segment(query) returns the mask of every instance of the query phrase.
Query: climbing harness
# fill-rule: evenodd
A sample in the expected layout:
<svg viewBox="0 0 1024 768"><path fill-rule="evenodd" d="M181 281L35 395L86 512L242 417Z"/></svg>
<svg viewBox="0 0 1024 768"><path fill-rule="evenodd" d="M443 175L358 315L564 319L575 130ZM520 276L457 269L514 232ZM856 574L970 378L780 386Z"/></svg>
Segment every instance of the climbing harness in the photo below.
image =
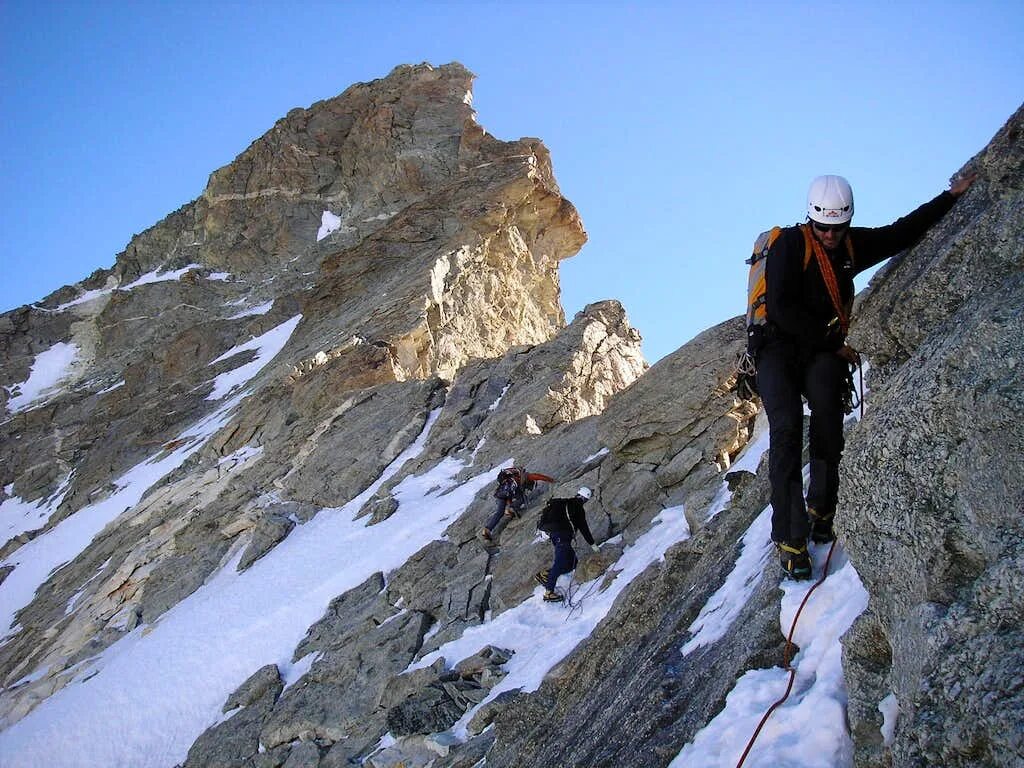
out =
<svg viewBox="0 0 1024 768"><path fill-rule="evenodd" d="M792 639L801 614L811 595L827 578L830 562L837 542L833 541L830 547L821 578L810 588L804 597L793 620L786 642L784 653L784 669L789 672L789 679L787 687L782 697L771 705L764 715L756 728L738 762L735 768L741 768L752 748L763 727L775 709L782 705L788 698L794 685L797 669L790 664L790 656L793 645Z"/></svg>

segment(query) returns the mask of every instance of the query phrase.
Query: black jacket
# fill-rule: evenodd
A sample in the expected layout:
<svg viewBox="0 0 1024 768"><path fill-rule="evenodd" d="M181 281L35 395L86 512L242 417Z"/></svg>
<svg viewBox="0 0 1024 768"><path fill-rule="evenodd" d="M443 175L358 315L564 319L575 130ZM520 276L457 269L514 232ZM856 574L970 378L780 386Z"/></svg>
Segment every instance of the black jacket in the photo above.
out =
<svg viewBox="0 0 1024 768"><path fill-rule="evenodd" d="M577 497L567 499L561 498L551 498L542 511L538 525L538 529L550 533L558 531L573 534L575 530L580 532L589 545L594 545L594 540L586 519L583 501Z"/></svg>
<svg viewBox="0 0 1024 768"><path fill-rule="evenodd" d="M804 270L805 242L799 226L784 228L770 249L766 267L767 315L771 328L768 334L789 341L806 351L833 351L839 349L845 341L837 323L829 326L836 314L816 260L812 258ZM845 244L828 254L832 262L843 303L848 305L854 294L854 276L912 245L954 205L956 198L947 191L891 224L876 228L851 227L847 234L853 247L854 263L850 261Z"/></svg>

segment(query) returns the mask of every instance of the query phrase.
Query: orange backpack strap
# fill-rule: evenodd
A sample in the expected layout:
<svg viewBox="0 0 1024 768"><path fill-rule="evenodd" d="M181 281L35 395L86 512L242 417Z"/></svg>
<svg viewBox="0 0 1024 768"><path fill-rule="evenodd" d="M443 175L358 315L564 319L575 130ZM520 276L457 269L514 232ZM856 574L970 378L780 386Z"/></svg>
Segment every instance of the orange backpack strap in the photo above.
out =
<svg viewBox="0 0 1024 768"><path fill-rule="evenodd" d="M840 292L834 270L831 263L820 244L811 234L809 225L805 224L801 226L805 241L805 246L812 251L816 259L824 282L837 316L843 336L845 337L849 329L849 313L843 305ZM848 251L852 257L852 247L848 245ZM805 254L805 269L809 259Z"/></svg>

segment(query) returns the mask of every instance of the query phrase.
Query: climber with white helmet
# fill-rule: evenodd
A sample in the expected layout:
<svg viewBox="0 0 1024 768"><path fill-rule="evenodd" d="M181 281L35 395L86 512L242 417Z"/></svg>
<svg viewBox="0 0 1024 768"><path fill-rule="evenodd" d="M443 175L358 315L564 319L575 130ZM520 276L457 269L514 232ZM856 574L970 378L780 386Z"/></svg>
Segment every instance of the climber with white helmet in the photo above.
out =
<svg viewBox="0 0 1024 768"><path fill-rule="evenodd" d="M854 294L853 276L911 246L948 211L974 181L974 173L953 181L949 189L892 224L877 228L851 227L854 210L853 190L845 178L831 174L813 179L807 197L807 223L776 231L767 252L764 276L766 322L748 327L749 350L756 364L756 383L769 423L769 470L772 512L772 539L776 543L784 576L796 579L810 579L812 566L806 539L821 543L834 541L833 522L839 488L839 465L843 447L844 399L852 365L860 364L857 352L846 343ZM805 501L802 476L803 418L802 395L810 408L809 442L810 478Z"/></svg>
<svg viewBox="0 0 1024 768"><path fill-rule="evenodd" d="M583 506L592 496L591 488L581 485L573 498L551 498L542 511L536 528L548 535L554 547L554 558L550 569L538 572L534 579L545 588L544 602L561 602L565 597L555 589L557 580L560 576L573 570L578 562L573 546L573 540L577 531L582 534L588 544L595 553L600 551L589 528Z"/></svg>

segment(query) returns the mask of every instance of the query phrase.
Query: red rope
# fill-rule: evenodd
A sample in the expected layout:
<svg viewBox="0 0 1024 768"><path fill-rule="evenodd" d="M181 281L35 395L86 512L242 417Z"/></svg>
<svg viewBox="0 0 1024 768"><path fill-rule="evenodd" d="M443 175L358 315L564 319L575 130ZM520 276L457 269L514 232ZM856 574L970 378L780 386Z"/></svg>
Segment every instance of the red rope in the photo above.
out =
<svg viewBox="0 0 1024 768"><path fill-rule="evenodd" d="M836 311L842 335L844 340L849 330L849 309L842 304L841 294L832 264L819 241L811 233L811 224L803 224L802 228L806 245L811 249L819 267L820 273L833 306ZM846 240L847 251L852 262L853 258L852 246L848 236Z"/></svg>
<svg viewBox="0 0 1024 768"><path fill-rule="evenodd" d="M796 669L790 665L790 655L792 648L792 639L799 619L803 609L811 595L827 578L829 566L836 543L834 539L829 550L821 578L812 586L803 599L793 620L787 639L784 654L784 669L789 672L789 679L787 687L782 697L771 705L762 718L750 739L736 767L741 768L766 722L775 709L785 702L790 694L795 680Z"/></svg>

